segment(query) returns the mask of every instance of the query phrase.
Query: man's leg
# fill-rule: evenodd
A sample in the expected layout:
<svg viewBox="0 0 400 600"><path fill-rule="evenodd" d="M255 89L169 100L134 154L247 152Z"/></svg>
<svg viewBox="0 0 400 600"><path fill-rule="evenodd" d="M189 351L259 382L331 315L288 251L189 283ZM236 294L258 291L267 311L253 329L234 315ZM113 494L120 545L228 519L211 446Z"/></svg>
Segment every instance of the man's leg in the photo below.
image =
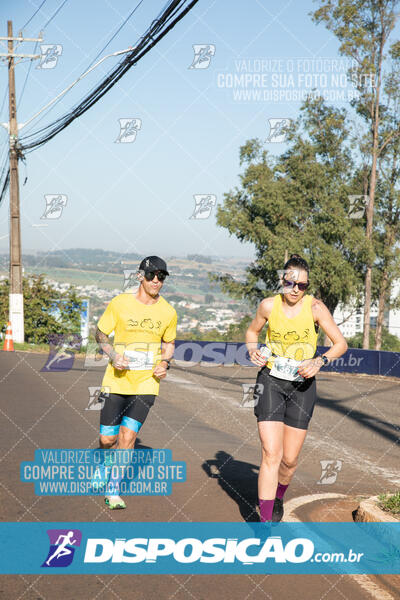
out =
<svg viewBox="0 0 400 600"><path fill-rule="evenodd" d="M112 450L116 447L120 425L125 407L125 399L121 395L112 393L104 395L104 401L100 416L100 426L99 447L103 450ZM92 487L96 490L104 491L110 475L110 471L113 464L113 457L111 453L104 452L104 461L96 468L92 482Z"/></svg>
<svg viewBox="0 0 400 600"><path fill-rule="evenodd" d="M154 403L155 395L137 395L126 397L126 405L120 427L115 450L130 450L134 448L137 435L148 414L151 407ZM126 466L120 465L112 473L107 486L108 490L106 498L106 502L110 508L124 508L125 504L119 496L120 488L120 484L124 477Z"/></svg>
<svg viewBox="0 0 400 600"><path fill-rule="evenodd" d="M100 434L99 439L99 445L100 449L111 449L115 448L117 444L118 434L114 435L106 435Z"/></svg>

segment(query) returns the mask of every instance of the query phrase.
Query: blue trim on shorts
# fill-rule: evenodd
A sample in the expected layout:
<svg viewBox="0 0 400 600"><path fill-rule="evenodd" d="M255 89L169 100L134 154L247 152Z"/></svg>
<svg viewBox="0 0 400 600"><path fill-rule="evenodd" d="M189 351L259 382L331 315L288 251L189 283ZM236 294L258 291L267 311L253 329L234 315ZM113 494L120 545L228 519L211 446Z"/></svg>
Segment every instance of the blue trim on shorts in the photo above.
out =
<svg viewBox="0 0 400 600"><path fill-rule="evenodd" d="M142 423L132 418L125 416L124 416L122 420L121 425L126 427L136 432L137 433L141 427Z"/></svg>
<svg viewBox="0 0 400 600"><path fill-rule="evenodd" d="M105 435L118 435L120 425L106 426L108 425L100 425L100 434Z"/></svg>

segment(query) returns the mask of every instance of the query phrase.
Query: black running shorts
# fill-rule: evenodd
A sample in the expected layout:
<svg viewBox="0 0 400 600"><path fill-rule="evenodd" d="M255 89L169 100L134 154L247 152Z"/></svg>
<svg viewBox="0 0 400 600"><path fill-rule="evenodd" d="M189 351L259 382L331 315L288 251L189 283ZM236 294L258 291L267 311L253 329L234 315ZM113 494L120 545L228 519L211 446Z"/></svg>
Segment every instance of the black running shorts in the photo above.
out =
<svg viewBox="0 0 400 600"><path fill-rule="evenodd" d="M103 435L117 435L121 425L133 430L137 433L147 417L149 411L155 400L155 395L129 395L112 393L106 394L101 393L98 400L104 399L104 403L100 415L100 433Z"/></svg>
<svg viewBox="0 0 400 600"><path fill-rule="evenodd" d="M301 429L307 429L310 420L312 416L316 399L316 384L315 377L308 378L301 382L288 381L271 376L269 368L264 367L258 372L256 383L259 384L255 389L256 391L254 397L255 406L254 411L258 422L263 421L279 421L284 423L289 426Z"/></svg>

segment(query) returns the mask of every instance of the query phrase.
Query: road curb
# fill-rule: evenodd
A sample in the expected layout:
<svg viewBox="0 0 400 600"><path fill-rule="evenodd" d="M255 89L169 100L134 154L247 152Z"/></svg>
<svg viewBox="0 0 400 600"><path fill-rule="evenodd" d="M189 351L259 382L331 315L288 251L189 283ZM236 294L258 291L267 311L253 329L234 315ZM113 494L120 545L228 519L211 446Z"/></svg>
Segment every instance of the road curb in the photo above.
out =
<svg viewBox="0 0 400 600"><path fill-rule="evenodd" d="M382 510L378 505L378 496L374 496L361 501L355 512L354 510L353 517L355 522L392 522L399 523L400 521L393 515L387 511Z"/></svg>

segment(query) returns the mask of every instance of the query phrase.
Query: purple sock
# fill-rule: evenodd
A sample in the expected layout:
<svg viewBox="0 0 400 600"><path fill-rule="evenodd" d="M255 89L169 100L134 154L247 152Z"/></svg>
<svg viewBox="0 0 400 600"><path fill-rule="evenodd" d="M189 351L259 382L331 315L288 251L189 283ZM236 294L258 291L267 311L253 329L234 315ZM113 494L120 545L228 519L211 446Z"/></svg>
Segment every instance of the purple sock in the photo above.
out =
<svg viewBox="0 0 400 600"><path fill-rule="evenodd" d="M280 499L283 499L284 494L289 484L287 485L280 484L278 481L278 485L276 493L276 497Z"/></svg>
<svg viewBox="0 0 400 600"><path fill-rule="evenodd" d="M272 515L274 503L274 499L270 500L269 499L263 500L264 499L259 499L260 515L260 521L262 522L271 521L272 519Z"/></svg>

